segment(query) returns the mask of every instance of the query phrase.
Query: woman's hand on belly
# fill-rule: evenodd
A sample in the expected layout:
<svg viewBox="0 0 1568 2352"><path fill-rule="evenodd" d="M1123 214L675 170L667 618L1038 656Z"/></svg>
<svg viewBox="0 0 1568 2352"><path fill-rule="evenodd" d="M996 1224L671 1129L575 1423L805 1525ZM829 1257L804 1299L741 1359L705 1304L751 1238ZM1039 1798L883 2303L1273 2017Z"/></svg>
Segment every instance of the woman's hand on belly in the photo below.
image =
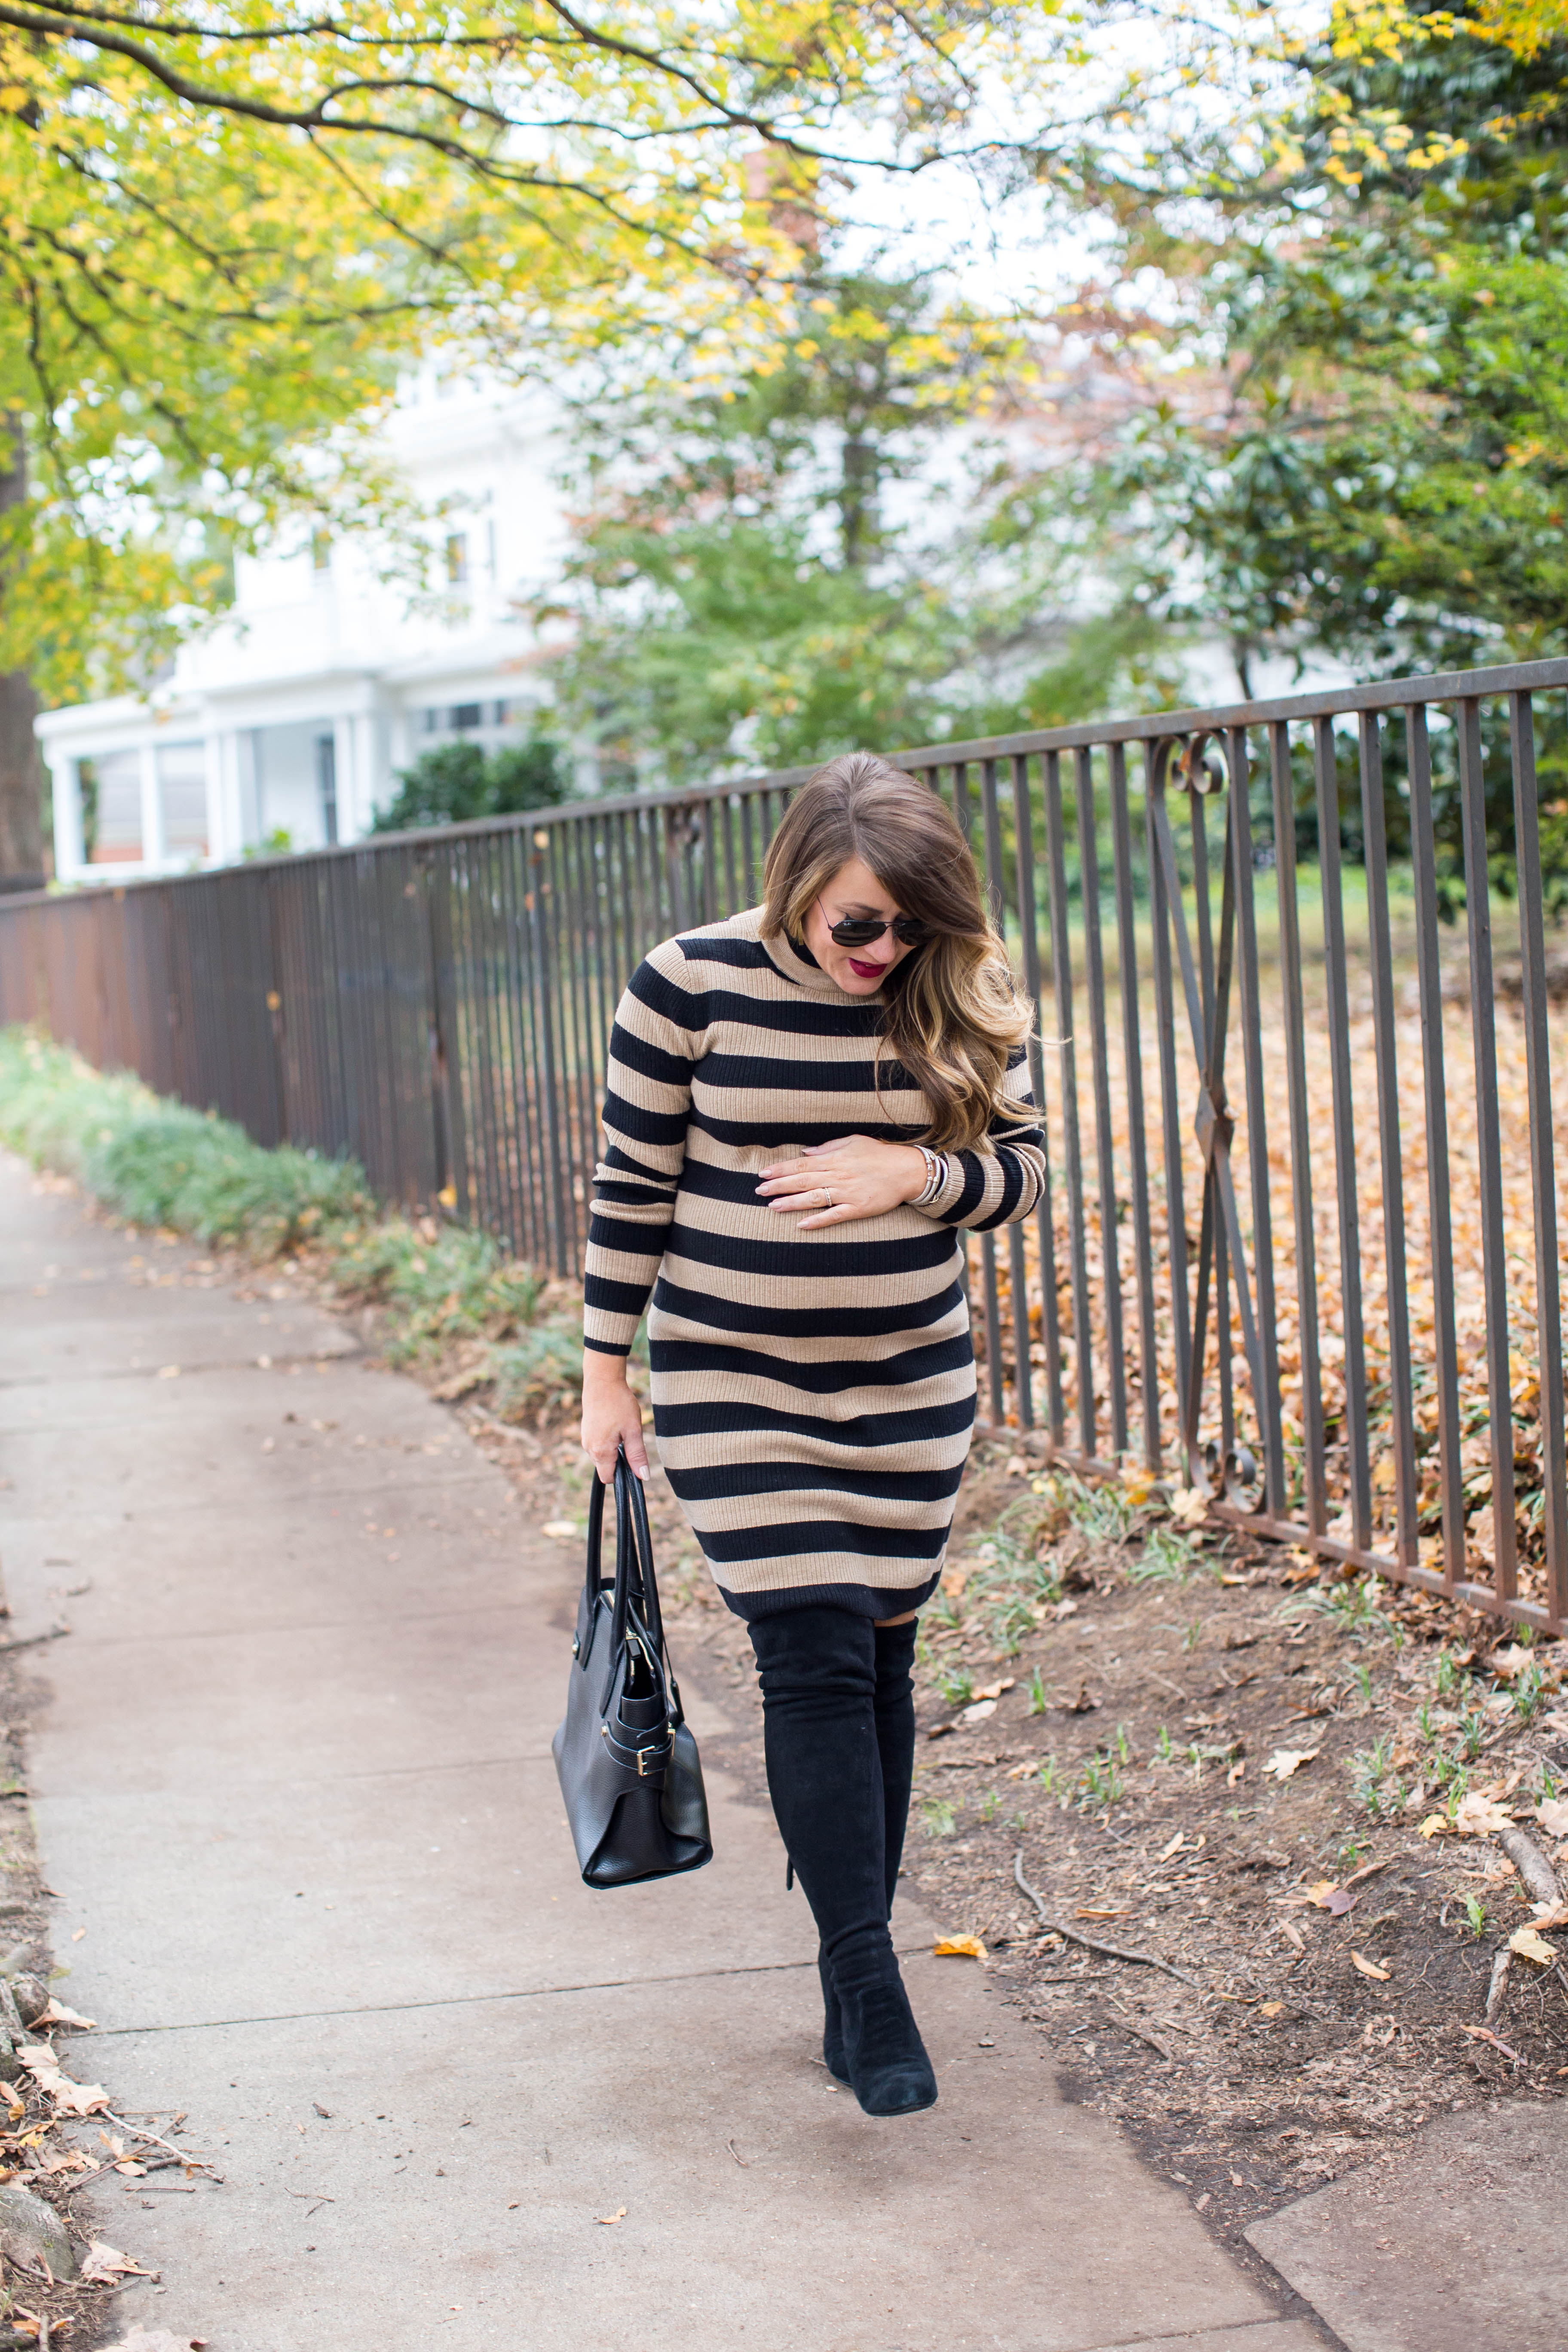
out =
<svg viewBox="0 0 1568 2352"><path fill-rule="evenodd" d="M923 1156L916 1148L854 1135L820 1146L806 1147L800 1157L765 1168L756 1189L775 1213L796 1214L800 1231L879 1217L917 1198L925 1187L929 1171Z"/></svg>

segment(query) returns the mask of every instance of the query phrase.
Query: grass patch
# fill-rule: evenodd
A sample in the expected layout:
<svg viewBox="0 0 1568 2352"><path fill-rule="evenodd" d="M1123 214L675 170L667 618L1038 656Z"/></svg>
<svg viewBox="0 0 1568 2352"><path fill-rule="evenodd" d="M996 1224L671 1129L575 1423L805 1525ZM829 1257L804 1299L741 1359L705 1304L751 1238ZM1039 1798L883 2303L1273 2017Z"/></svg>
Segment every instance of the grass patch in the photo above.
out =
<svg viewBox="0 0 1568 2352"><path fill-rule="evenodd" d="M493 1381L497 1413L506 1419L569 1402L581 1390L582 1326L574 1297L524 1264L507 1259L490 1236L472 1228L386 1213L374 1200L358 1163L290 1147L264 1150L230 1121L160 1097L135 1077L100 1074L73 1053L16 1028L0 1031L0 1141L34 1163L68 1174L119 1217L134 1225L190 1236L206 1246L235 1248L259 1261L300 1255L343 1297L384 1311L384 1346L389 1360L433 1369L467 1342L465 1370L474 1385Z"/></svg>

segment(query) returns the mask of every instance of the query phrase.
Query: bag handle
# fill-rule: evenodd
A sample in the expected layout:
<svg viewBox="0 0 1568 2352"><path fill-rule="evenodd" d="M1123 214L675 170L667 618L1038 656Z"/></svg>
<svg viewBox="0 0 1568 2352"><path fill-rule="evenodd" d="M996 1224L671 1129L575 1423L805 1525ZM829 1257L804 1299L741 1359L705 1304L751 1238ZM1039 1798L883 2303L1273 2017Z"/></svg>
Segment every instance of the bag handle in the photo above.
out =
<svg viewBox="0 0 1568 2352"><path fill-rule="evenodd" d="M617 1662L623 1654L630 1633L647 1653L649 1666L664 1681L668 1712L674 1725L685 1720L678 1686L670 1668L654 1562L651 1532L642 1482L631 1471L623 1447L618 1445L612 1483L616 1502L616 1561L615 1593L607 1650L608 1681L604 1702L607 1706ZM603 1586L602 1570L603 1520L606 1487L595 1469L590 1492L585 1583L589 1622L593 1623Z"/></svg>
<svg viewBox="0 0 1568 2352"><path fill-rule="evenodd" d="M629 1517L637 1559L641 1595L646 1616L637 1618L637 1630L651 1650L650 1664L662 1670L671 1729L684 1722L683 1706L668 1654L654 1565L652 1540L643 1483L629 1469L623 1452L618 1457L616 1470L617 1517Z"/></svg>
<svg viewBox="0 0 1568 2352"><path fill-rule="evenodd" d="M615 1476L617 1519L620 1524L629 1523L630 1549L636 1559L639 1591L642 1601L641 1625L658 1654L662 1654L665 1646L659 1598L654 1567L651 1536L642 1481L631 1471L623 1449L617 1455Z"/></svg>
<svg viewBox="0 0 1568 2352"><path fill-rule="evenodd" d="M595 1469L593 1478L589 1500L586 1546L585 1587L589 1622L593 1622L595 1608L602 1588L601 1560L604 1509L605 1488Z"/></svg>

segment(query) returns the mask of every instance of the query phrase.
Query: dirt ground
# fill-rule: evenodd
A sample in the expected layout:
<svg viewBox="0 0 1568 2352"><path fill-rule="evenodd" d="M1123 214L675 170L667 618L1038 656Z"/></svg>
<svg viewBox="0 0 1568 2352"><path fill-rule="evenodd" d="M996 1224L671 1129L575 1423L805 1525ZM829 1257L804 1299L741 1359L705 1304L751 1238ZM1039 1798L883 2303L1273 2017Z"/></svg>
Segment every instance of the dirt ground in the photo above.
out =
<svg viewBox="0 0 1568 2352"><path fill-rule="evenodd" d="M905 1873L946 1937L977 1938L998 1993L1043 2032L1070 2095L1111 2115L1229 2243L1261 2214L1405 2139L1440 2108L1568 2093L1568 1977L1561 1961L1514 1955L1487 2024L1496 1958L1538 1913L1496 1833L1461 1834L1455 1815L1521 1830L1568 1886L1568 1643L1522 1643L1489 1622L1419 1595L1331 1579L1288 1550L1215 1528L1190 1528L1050 1471L1010 1439L975 1448L942 1593L925 1614L919 1680L920 1753ZM708 1751L764 1802L758 1701L746 1633L717 1599L678 1506L657 1477L649 1496L676 1672L720 1704L738 1729ZM585 1511L586 1476L569 1428L506 1429L471 1403L463 1416L571 1555Z"/></svg>

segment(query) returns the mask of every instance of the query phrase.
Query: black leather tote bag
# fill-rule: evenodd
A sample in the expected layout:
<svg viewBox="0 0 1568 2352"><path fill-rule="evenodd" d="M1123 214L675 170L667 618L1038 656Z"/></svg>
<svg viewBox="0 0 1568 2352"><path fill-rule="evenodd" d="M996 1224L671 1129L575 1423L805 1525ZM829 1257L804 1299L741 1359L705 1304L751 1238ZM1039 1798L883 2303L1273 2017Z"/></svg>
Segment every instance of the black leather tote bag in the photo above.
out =
<svg viewBox="0 0 1568 2352"><path fill-rule="evenodd" d="M582 1876L589 1887L612 1887L696 1869L713 1854L697 1743L686 1725L664 1638L645 1496L621 1452L614 1473L616 1526L614 1589L604 1584L600 1567L605 1487L595 1474L590 1500L585 1580L573 1646L565 1717L555 1733L552 1748Z"/></svg>

